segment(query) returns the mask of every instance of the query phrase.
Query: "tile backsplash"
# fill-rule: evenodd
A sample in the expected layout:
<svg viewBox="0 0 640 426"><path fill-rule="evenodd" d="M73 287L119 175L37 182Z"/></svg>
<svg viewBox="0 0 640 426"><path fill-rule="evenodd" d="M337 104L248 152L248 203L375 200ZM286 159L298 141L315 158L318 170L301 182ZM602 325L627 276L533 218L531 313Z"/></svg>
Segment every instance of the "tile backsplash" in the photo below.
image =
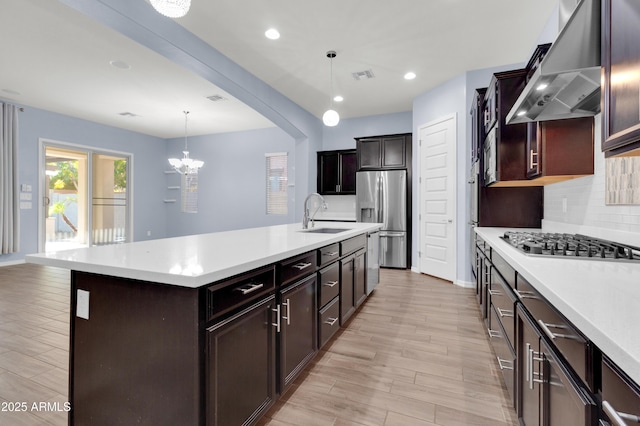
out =
<svg viewBox="0 0 640 426"><path fill-rule="evenodd" d="M611 233L622 235L629 233L640 233L640 205L606 205L605 166L605 159L601 149L601 115L595 116L594 175L545 186L544 193L544 218L543 227L563 225L571 225L579 231L586 228L593 232L601 231L605 239L608 235L610 239L617 238L610 235ZM632 242L637 242L638 236L633 236Z"/></svg>

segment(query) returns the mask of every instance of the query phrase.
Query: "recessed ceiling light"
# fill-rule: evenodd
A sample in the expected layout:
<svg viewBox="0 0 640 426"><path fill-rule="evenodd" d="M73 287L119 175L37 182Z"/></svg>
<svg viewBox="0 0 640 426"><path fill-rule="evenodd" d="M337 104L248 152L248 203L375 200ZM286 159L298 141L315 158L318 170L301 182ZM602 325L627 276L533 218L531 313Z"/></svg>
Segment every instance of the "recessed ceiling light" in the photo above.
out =
<svg viewBox="0 0 640 426"><path fill-rule="evenodd" d="M536 89L539 91L541 91L548 87L548 84L544 83L540 83L542 84L538 85Z"/></svg>
<svg viewBox="0 0 640 426"><path fill-rule="evenodd" d="M342 96L338 95L337 95L332 99L336 102L341 102L345 99Z"/></svg>
<svg viewBox="0 0 640 426"><path fill-rule="evenodd" d="M269 29L265 32L265 36L269 39L274 40L276 40L280 38L280 34L277 29L272 28L270 29Z"/></svg>
<svg viewBox="0 0 640 426"><path fill-rule="evenodd" d="M522 110L518 111L516 115L520 117L520 116L524 116L526 114L526 110Z"/></svg>
<svg viewBox="0 0 640 426"><path fill-rule="evenodd" d="M404 79L408 80L412 80L416 78L416 74L413 72L408 72L404 75Z"/></svg>
<svg viewBox="0 0 640 426"><path fill-rule="evenodd" d="M113 60L109 62L111 66L115 67L116 68L126 70L126 69L130 69L131 67L129 64L123 61L119 60Z"/></svg>

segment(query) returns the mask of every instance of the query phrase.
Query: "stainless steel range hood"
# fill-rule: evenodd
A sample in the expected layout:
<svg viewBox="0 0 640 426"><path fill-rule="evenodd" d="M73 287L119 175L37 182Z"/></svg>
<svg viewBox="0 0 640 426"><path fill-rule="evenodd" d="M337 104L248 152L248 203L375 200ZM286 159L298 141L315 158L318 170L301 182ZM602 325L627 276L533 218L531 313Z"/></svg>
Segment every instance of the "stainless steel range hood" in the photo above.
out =
<svg viewBox="0 0 640 426"><path fill-rule="evenodd" d="M592 116L600 111L600 50L601 44L600 33L601 4L600 0L581 0L575 8L553 44L505 119L508 124ZM560 0L560 20L564 10L575 4L577 0Z"/></svg>

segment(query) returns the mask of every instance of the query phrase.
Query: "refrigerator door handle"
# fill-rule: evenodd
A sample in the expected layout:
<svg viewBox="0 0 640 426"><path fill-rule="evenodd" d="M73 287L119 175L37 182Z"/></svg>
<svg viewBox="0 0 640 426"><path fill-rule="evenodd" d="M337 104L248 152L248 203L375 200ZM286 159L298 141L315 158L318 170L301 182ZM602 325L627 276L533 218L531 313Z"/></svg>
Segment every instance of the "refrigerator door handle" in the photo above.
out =
<svg viewBox="0 0 640 426"><path fill-rule="evenodd" d="M400 237L404 238L405 234L404 232L389 232L381 231L379 236L380 238L387 237Z"/></svg>

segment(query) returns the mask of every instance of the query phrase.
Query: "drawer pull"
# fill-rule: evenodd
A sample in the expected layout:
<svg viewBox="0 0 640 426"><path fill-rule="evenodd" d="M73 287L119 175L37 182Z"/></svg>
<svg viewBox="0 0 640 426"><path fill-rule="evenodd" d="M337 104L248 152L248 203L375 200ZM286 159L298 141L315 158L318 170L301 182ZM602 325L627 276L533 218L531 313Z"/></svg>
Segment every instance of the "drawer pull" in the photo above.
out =
<svg viewBox="0 0 640 426"><path fill-rule="evenodd" d="M519 291L516 289L514 289L515 294L521 299L537 299L537 298L536 294L532 291Z"/></svg>
<svg viewBox="0 0 640 426"><path fill-rule="evenodd" d="M541 353L536 351L531 347L530 343L527 343L526 346L527 357L526 361L527 373L526 379L529 383L529 389L532 390L534 389L534 383L541 383L545 382L541 379L535 379L534 376L540 377L543 375L539 372L535 372L533 363L536 361L540 362L545 360L541 357Z"/></svg>
<svg viewBox="0 0 640 426"><path fill-rule="evenodd" d="M333 326L338 320L338 318L329 318L323 323L330 325L328 326Z"/></svg>
<svg viewBox="0 0 640 426"><path fill-rule="evenodd" d="M538 322L542 329L549 338L553 340L557 338L571 339L576 340L581 340L579 337L572 335L557 333L552 332L549 328L567 329L567 326L564 325L548 324L539 319Z"/></svg>
<svg viewBox="0 0 640 426"><path fill-rule="evenodd" d="M504 309L498 308L498 313L500 317L513 317L514 315L513 311Z"/></svg>
<svg viewBox="0 0 640 426"><path fill-rule="evenodd" d="M497 290L493 290L489 289L489 291L488 289L489 295L494 296L501 296L502 294L501 292Z"/></svg>
<svg viewBox="0 0 640 426"><path fill-rule="evenodd" d="M276 308L271 310L276 313L276 323L272 323L272 326L275 326L278 333L281 331L280 311L280 305L276 305Z"/></svg>
<svg viewBox="0 0 640 426"><path fill-rule="evenodd" d="M501 338L502 336L500 332L489 328L487 329L489 337Z"/></svg>
<svg viewBox="0 0 640 426"><path fill-rule="evenodd" d="M234 291L238 291L245 295L249 294L265 286L264 285L263 283L249 283L248 285L234 289Z"/></svg>
<svg viewBox="0 0 640 426"><path fill-rule="evenodd" d="M306 268L312 265L312 263L306 263L302 262L301 263L291 266L299 270L307 269Z"/></svg>
<svg viewBox="0 0 640 426"><path fill-rule="evenodd" d="M503 370L513 370L513 362L508 360L502 360L501 358L497 357L496 356L500 369Z"/></svg>
<svg viewBox="0 0 640 426"><path fill-rule="evenodd" d="M322 253L323 256L327 256L332 257L336 256L340 253L337 251L332 251L334 252L330 252Z"/></svg>
<svg viewBox="0 0 640 426"><path fill-rule="evenodd" d="M338 284L338 283L337 279L336 281L329 281L323 284L324 286L333 287Z"/></svg>
<svg viewBox="0 0 640 426"><path fill-rule="evenodd" d="M281 317L287 321L287 325L290 325L290 299L286 299L286 302L284 302L281 304L287 307L286 314L286 316Z"/></svg>
<svg viewBox="0 0 640 426"><path fill-rule="evenodd" d="M626 420L637 423L640 423L640 416L619 412L617 412L609 402L605 400L602 403L603 412L604 411L615 426L627 426Z"/></svg>

